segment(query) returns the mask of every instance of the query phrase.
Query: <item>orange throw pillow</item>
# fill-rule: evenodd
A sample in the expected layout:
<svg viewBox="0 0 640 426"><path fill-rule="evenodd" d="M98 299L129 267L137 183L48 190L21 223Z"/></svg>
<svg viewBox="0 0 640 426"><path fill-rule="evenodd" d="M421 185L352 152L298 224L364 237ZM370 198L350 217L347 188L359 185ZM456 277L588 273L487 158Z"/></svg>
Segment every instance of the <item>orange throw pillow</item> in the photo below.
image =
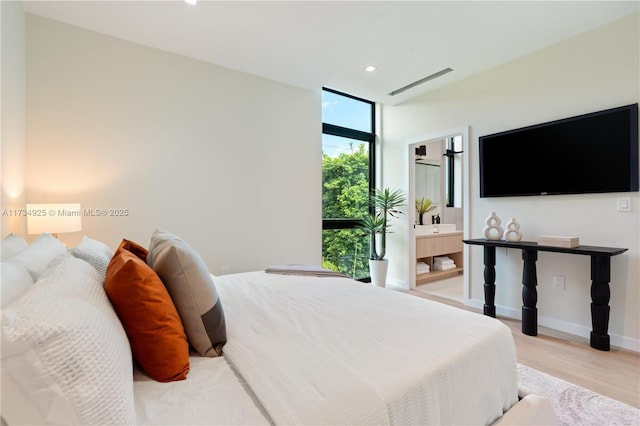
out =
<svg viewBox="0 0 640 426"><path fill-rule="evenodd" d="M107 267L104 288L122 323L132 348L133 356L145 372L153 379L162 382L181 380L185 379L189 370L189 348L186 335L180 318L167 290L158 276L146 263L147 250L134 242L123 240Z"/></svg>

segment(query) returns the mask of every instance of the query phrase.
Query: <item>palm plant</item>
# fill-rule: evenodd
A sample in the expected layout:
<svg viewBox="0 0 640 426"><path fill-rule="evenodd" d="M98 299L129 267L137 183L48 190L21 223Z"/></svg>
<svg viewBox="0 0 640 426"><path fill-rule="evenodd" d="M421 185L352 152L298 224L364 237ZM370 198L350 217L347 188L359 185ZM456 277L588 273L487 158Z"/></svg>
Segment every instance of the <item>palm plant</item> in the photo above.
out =
<svg viewBox="0 0 640 426"><path fill-rule="evenodd" d="M388 222L390 217L398 217L402 212L397 208L404 205L405 201L405 197L401 190L392 190L386 188L382 190L376 189L370 194L370 204L373 208L373 213L364 216L361 220L360 228L366 231L370 237L370 260L383 260L386 254L386 235L390 226ZM378 251L376 237L379 233L381 237L380 246L380 251Z"/></svg>
<svg viewBox="0 0 640 426"><path fill-rule="evenodd" d="M437 207L432 205L432 200L428 198L426 199L423 197L419 199L416 199L415 204L416 210L419 216L419 224L422 225L423 223L423 214L433 210Z"/></svg>

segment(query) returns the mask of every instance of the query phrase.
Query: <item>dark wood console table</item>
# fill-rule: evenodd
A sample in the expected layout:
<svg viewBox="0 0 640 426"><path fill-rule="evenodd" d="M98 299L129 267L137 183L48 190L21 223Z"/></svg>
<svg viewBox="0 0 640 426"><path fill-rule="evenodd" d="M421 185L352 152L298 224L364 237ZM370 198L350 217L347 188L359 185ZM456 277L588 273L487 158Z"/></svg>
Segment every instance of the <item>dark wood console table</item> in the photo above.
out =
<svg viewBox="0 0 640 426"><path fill-rule="evenodd" d="M524 241L514 242L502 240L482 239L462 240L466 244L484 246L484 315L495 317L495 247L513 248L522 250L523 265L522 292L523 303L522 310L522 333L536 337L537 333L537 285L536 262L539 251L564 253L591 256L591 295L592 301L591 306L592 328L590 339L590 344L593 348L605 351L610 350L610 339L608 334L610 289L610 257L626 252L627 248L619 248L588 246L580 246L572 248L539 245L535 242Z"/></svg>

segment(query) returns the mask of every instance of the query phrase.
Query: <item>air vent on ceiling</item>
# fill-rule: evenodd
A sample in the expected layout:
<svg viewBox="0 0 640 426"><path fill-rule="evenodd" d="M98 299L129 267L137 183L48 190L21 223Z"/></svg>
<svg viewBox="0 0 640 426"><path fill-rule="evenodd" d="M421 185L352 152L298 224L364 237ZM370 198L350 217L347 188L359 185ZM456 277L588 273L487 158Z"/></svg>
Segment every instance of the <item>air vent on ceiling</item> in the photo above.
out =
<svg viewBox="0 0 640 426"><path fill-rule="evenodd" d="M439 77L454 70L450 68L446 68L439 71L407 85L403 87L393 91L388 94L390 96L394 96L404 92L414 87Z"/></svg>

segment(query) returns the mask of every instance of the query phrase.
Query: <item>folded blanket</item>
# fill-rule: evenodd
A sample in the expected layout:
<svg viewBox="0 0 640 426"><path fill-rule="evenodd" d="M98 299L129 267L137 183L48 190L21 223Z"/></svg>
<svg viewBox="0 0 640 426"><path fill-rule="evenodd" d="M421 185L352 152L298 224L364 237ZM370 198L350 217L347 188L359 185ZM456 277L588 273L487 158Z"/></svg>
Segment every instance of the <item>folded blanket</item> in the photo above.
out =
<svg viewBox="0 0 640 426"><path fill-rule="evenodd" d="M265 272L268 273L291 275L313 276L320 277L348 277L343 273L323 268L317 265L305 264L286 264L284 265L279 265L266 268Z"/></svg>

